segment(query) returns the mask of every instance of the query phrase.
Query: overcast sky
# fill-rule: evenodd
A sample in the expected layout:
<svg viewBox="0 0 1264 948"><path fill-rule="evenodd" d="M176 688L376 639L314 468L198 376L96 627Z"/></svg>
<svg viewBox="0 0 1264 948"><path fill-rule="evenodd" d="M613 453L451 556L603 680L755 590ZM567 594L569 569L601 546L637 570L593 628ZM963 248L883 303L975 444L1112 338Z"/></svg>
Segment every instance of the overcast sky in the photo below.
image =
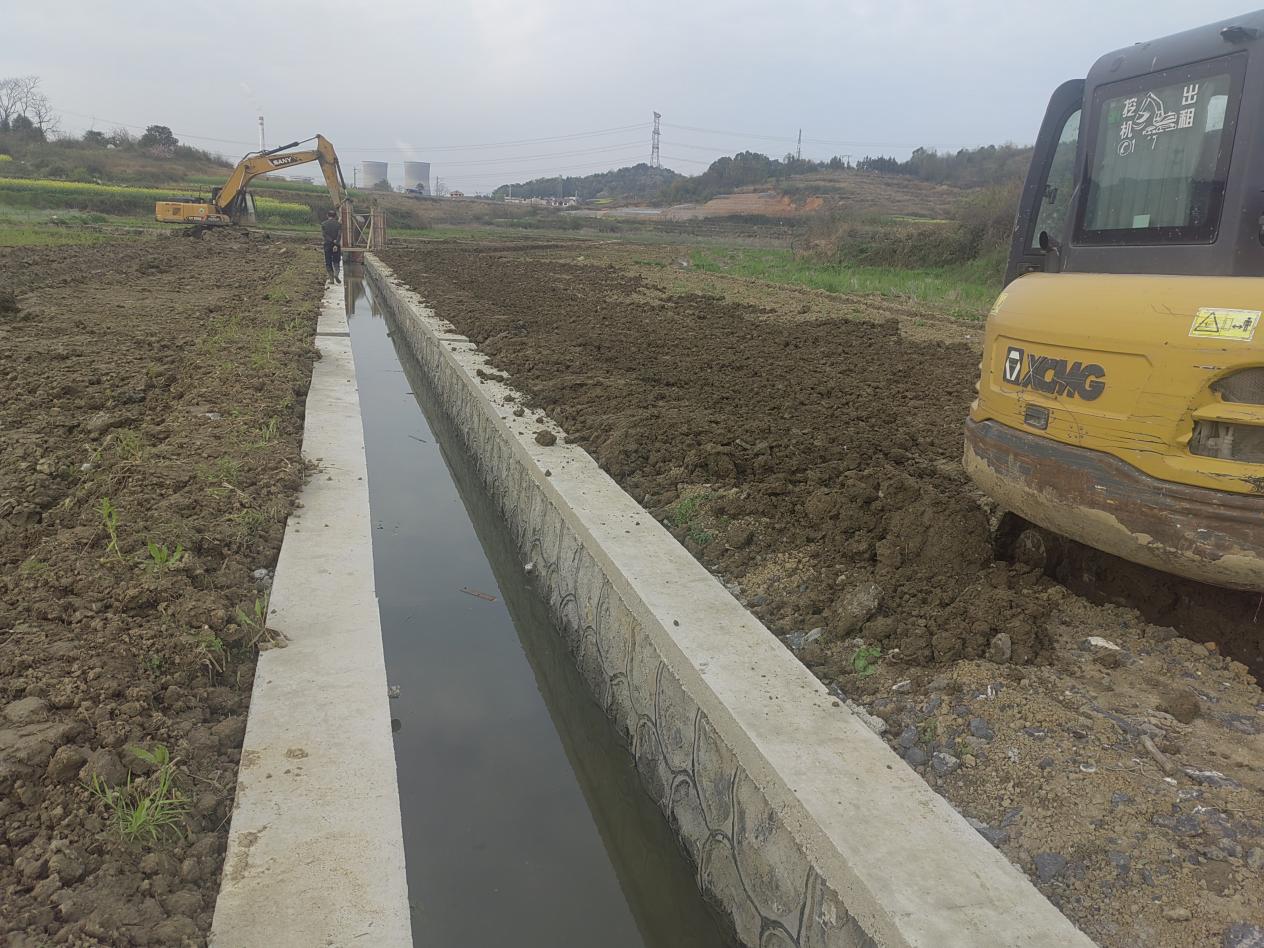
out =
<svg viewBox="0 0 1264 948"><path fill-rule="evenodd" d="M581 174L649 159L651 111L663 114L662 163L695 174L717 156L746 148L784 155L802 127L805 156L906 154L917 144L945 148L1033 139L1050 91L1064 79L1080 76L1106 51L1242 13L1241 0L1065 0L1056 4L994 0L778 0L473 0L425 3L402 0L240 2L236 0L56 0L4 5L0 75L38 74L68 130L157 123L170 126L182 140L236 157L257 141L256 114L263 110L270 147L321 132L332 140L346 164L366 159L389 160L395 184L404 158L428 159L447 185L475 192L508 181L559 173Z"/></svg>

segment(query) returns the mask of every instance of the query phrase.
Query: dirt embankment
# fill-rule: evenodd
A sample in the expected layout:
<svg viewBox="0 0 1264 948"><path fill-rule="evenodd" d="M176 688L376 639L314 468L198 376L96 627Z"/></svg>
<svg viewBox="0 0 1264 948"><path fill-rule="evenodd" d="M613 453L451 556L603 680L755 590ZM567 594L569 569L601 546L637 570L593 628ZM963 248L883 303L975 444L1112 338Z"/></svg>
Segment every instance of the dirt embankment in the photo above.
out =
<svg viewBox="0 0 1264 948"><path fill-rule="evenodd" d="M226 234L110 242L82 248L0 250L0 300L12 292L14 307L0 313L0 656L0 941L10 945L199 945L206 937L216 896L263 610L285 522L305 473L300 453L303 408L311 367L322 270L312 250ZM137 814L133 810L146 799L157 808Z"/></svg>
<svg viewBox="0 0 1264 948"><path fill-rule="evenodd" d="M679 293L601 262L601 250L438 244L387 254L387 262L446 318L475 341L540 410L545 410L787 642L822 680L868 707L892 748L962 812L1084 930L1104 945L1196 945L1249 936L1264 919L1264 699L1245 667L1119 607L1090 605L1047 577L993 560L988 513L960 470L961 424L977 375L977 349L908 336L895 319L842 317L858 300L808 307L795 292L758 306L715 295Z"/></svg>

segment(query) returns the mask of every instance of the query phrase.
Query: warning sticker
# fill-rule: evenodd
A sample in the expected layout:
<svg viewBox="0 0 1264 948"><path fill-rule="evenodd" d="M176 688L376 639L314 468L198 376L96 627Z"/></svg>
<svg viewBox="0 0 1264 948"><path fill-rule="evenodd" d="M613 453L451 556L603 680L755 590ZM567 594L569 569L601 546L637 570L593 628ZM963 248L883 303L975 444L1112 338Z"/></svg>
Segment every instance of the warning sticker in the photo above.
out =
<svg viewBox="0 0 1264 948"><path fill-rule="evenodd" d="M1199 309L1192 323L1189 335L1196 338L1241 341L1251 341L1261 320L1261 311L1205 307Z"/></svg>
<svg viewBox="0 0 1264 948"><path fill-rule="evenodd" d="M996 315L1009 294L1006 292L1002 292L995 301L989 315Z"/></svg>

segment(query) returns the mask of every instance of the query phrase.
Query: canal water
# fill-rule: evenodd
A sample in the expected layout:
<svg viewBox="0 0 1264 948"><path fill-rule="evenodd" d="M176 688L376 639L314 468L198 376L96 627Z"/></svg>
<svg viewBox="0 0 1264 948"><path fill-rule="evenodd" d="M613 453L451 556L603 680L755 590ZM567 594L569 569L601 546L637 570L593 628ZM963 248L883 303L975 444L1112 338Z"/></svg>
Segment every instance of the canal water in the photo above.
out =
<svg viewBox="0 0 1264 948"><path fill-rule="evenodd" d="M415 945L435 946L721 948L733 943L696 888L693 873L657 808L642 788L631 759L586 689L542 601L529 584L504 525L473 471L470 460L403 342L396 346L364 283L348 274L346 298L365 436L373 526L375 570L388 679L399 691L391 702Z"/></svg>

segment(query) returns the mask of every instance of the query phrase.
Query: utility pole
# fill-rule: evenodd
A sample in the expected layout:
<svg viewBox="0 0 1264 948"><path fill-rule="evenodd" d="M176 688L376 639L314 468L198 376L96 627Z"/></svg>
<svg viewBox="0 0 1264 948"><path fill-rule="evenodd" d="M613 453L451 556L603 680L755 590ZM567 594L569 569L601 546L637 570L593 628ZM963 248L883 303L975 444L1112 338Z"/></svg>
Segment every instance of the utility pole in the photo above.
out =
<svg viewBox="0 0 1264 948"><path fill-rule="evenodd" d="M660 152L660 126L661 114L654 110L653 115L653 123L651 157L650 162L651 167L656 168L661 167Z"/></svg>
<svg viewBox="0 0 1264 948"><path fill-rule="evenodd" d="M798 131L798 135L796 149L796 160L801 160L802 131L801 127Z"/></svg>
<svg viewBox="0 0 1264 948"><path fill-rule="evenodd" d="M358 188L358 168L353 165L353 188Z"/></svg>

